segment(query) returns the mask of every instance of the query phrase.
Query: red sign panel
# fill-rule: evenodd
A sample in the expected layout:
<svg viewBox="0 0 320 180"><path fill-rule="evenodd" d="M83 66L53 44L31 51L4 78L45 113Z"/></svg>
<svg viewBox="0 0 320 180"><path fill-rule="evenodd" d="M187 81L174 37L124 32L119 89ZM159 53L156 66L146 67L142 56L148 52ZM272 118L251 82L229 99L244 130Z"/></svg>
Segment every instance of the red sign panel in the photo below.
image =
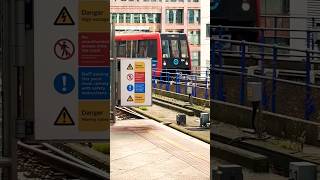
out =
<svg viewBox="0 0 320 180"><path fill-rule="evenodd" d="M145 72L135 72L135 82L145 82Z"/></svg>
<svg viewBox="0 0 320 180"><path fill-rule="evenodd" d="M78 49L79 63L80 66L110 66L109 55L109 43L110 38L109 33L79 33Z"/></svg>

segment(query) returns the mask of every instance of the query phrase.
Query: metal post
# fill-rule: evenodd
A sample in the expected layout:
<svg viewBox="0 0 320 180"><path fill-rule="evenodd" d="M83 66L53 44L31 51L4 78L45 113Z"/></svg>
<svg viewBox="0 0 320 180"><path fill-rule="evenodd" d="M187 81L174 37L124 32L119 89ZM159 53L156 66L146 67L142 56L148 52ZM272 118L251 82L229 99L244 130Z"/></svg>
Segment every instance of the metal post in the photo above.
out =
<svg viewBox="0 0 320 180"><path fill-rule="evenodd" d="M310 55L309 48L306 52L306 90L305 107L305 118L306 120L310 120L310 116L313 110L312 107L313 106L311 94L310 79L310 74L311 66L310 59Z"/></svg>
<svg viewBox="0 0 320 180"><path fill-rule="evenodd" d="M196 90L197 84L197 75L194 75L194 79L193 86L194 90L193 88L193 96L196 97L197 97L197 88Z"/></svg>
<svg viewBox="0 0 320 180"><path fill-rule="evenodd" d="M260 105L261 109L262 107L266 108L267 104L267 99L266 84L266 80L264 79L262 79L262 85L261 89L262 95L262 99L260 103L261 103ZM263 76L265 75L264 68L264 61L265 57L264 52L265 54L265 50L264 46L260 46L260 59L261 57L259 64L262 77ZM263 30L261 30L260 39L261 40L259 40L261 44L264 44L265 42L265 31Z"/></svg>
<svg viewBox="0 0 320 180"><path fill-rule="evenodd" d="M17 157L16 152L17 148L16 129L15 124L18 117L18 94L16 93L18 88L18 73L17 68L14 67L18 65L19 58L26 58L21 54L16 54L24 51L20 51L25 48L26 47L21 47L22 49L17 49L17 45L24 42L19 41L25 37L24 34L17 34L24 32L17 31L17 25L18 27L25 22L20 17L24 15L24 8L19 1L15 1L7 0L6 3L4 12L6 16L4 21L5 25L5 42L3 52L5 57L3 60L2 74L3 88L3 117L2 136L3 142L2 146L2 150L1 164L6 161L8 165L6 169L3 169L1 177L2 179L17 180ZM21 39L16 39L17 35L22 35Z"/></svg>
<svg viewBox="0 0 320 180"><path fill-rule="evenodd" d="M188 92L187 94L188 82L188 76L189 75L185 74L185 93L187 96Z"/></svg>
<svg viewBox="0 0 320 180"><path fill-rule="evenodd" d="M241 57L240 59L241 69L241 77L240 77L241 79L240 84L241 82L240 87L240 104L243 105L244 105L245 95L245 84L244 80L245 72L245 64L246 56L245 58L246 52L245 54L246 48L246 46L244 41L242 41L240 46L241 48L241 53L240 51L241 55L240 53Z"/></svg>
<svg viewBox="0 0 320 180"><path fill-rule="evenodd" d="M274 32L274 44L275 44L279 43L277 41L278 38L277 37L277 30L275 29ZM277 24L278 18L276 15L274 18L274 28L276 28L277 28Z"/></svg>
<svg viewBox="0 0 320 180"><path fill-rule="evenodd" d="M166 73L166 91L169 91L170 90L170 86L169 77L170 75L168 71Z"/></svg>
<svg viewBox="0 0 320 180"><path fill-rule="evenodd" d="M117 80L116 80L118 72L118 64L116 50L117 49L115 39L115 25L116 24L112 23L111 28L111 34L112 36L110 44L112 48L111 47L112 61L114 61L110 64L112 65L111 72L111 122L114 123L116 122L115 111L117 109L115 109L117 102Z"/></svg>
<svg viewBox="0 0 320 180"><path fill-rule="evenodd" d="M274 46L273 49L273 53L272 66L273 70L272 83L272 112L276 112L276 82L277 74L277 70L276 65L277 67L277 52L278 50L276 46Z"/></svg>
<svg viewBox="0 0 320 180"><path fill-rule="evenodd" d="M176 70L176 93L180 93L180 88L179 75L179 70Z"/></svg>
<svg viewBox="0 0 320 180"><path fill-rule="evenodd" d="M219 71L219 79L218 92L218 96L219 100L224 101L225 101L225 100L223 92L224 88L223 76L223 72L224 71ZM222 50L222 45L221 40L218 44L218 51L219 49L218 54L219 66L220 70L224 69L223 68Z"/></svg>
<svg viewBox="0 0 320 180"><path fill-rule="evenodd" d="M215 86L215 51L216 45L215 41L211 41L212 45L211 47L212 47L211 51L210 52L210 99L214 100L215 96L215 88L214 90Z"/></svg>

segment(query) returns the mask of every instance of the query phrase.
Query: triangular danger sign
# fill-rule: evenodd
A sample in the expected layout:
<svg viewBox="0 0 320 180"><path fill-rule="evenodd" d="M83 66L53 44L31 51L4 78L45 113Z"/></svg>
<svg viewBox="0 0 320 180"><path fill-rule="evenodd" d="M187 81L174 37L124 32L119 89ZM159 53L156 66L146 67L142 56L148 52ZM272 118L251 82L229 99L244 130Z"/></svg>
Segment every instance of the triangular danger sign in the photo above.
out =
<svg viewBox="0 0 320 180"><path fill-rule="evenodd" d="M127 68L127 70L133 70L133 67L130 63Z"/></svg>
<svg viewBox="0 0 320 180"><path fill-rule="evenodd" d="M74 123L68 111L64 106L63 108L60 112L54 124L55 125L59 126L62 125L74 125Z"/></svg>
<svg viewBox="0 0 320 180"><path fill-rule="evenodd" d="M133 100L132 96L130 95L127 100L127 102L132 102Z"/></svg>
<svg viewBox="0 0 320 180"><path fill-rule="evenodd" d="M56 19L54 23L54 25L73 25L75 24L71 16L66 7L63 7Z"/></svg>

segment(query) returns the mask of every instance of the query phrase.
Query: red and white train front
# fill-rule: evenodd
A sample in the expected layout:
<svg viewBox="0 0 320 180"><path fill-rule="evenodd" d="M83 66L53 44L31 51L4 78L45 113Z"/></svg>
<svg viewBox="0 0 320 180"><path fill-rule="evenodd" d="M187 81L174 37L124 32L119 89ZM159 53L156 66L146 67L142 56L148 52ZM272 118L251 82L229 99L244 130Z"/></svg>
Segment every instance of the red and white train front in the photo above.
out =
<svg viewBox="0 0 320 180"><path fill-rule="evenodd" d="M191 69L191 63L190 52L186 34L180 33L145 33L141 34L135 34L117 35L115 38L117 45L117 57L134 58L152 58L152 67L155 72L155 76L160 76L162 72L175 72L179 70L184 73L189 73Z"/></svg>

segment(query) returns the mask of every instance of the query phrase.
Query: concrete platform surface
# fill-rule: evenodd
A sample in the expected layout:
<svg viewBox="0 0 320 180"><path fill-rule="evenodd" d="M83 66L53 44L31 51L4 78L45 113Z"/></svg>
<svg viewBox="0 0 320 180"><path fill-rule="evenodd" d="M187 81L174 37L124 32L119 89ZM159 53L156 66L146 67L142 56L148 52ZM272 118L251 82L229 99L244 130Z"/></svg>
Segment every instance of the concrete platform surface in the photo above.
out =
<svg viewBox="0 0 320 180"><path fill-rule="evenodd" d="M117 121L111 128L110 156L111 166L111 179L114 180L154 180L180 179L187 180L210 180L210 145L194 138L184 134L152 120L124 120L122 121Z"/></svg>

